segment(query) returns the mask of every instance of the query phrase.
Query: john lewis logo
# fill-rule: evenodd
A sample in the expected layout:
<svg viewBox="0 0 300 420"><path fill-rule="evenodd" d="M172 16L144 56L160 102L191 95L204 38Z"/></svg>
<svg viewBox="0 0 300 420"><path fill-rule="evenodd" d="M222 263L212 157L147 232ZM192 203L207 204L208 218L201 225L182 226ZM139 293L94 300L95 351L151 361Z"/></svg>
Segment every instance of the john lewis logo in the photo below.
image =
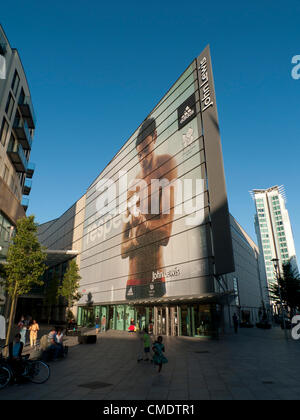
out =
<svg viewBox="0 0 300 420"><path fill-rule="evenodd" d="M201 61L198 69L200 73L200 91L202 107L202 112L203 112L211 106L215 105L214 104L211 98L211 93L207 65L209 64L205 56Z"/></svg>

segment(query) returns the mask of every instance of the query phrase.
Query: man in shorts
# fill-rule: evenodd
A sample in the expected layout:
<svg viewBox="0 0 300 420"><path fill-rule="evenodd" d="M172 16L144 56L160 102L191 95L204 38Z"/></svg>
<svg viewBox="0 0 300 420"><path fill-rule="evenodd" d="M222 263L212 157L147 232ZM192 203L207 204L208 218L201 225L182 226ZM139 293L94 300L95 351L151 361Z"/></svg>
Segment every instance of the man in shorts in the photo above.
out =
<svg viewBox="0 0 300 420"><path fill-rule="evenodd" d="M157 138L156 123L154 118L148 118L142 125L139 131L136 142L136 149L140 165L140 171L132 184L132 190L128 192L128 206L126 222L123 223L121 252L122 258L129 258L129 272L126 287L126 299L130 300L142 298L160 297L165 295L166 289L164 273L163 247L167 246L171 235L174 212L174 186L172 182L177 180L177 171L175 158L168 154L157 154L155 147ZM131 205L135 200L139 207ZM146 213L140 210L146 208ZM162 186L169 183L169 187ZM155 209L153 209L153 203L155 203ZM142 184L147 186L143 189ZM165 203L167 209L163 208ZM152 185L157 185L154 189ZM151 181L160 183L155 184Z"/></svg>

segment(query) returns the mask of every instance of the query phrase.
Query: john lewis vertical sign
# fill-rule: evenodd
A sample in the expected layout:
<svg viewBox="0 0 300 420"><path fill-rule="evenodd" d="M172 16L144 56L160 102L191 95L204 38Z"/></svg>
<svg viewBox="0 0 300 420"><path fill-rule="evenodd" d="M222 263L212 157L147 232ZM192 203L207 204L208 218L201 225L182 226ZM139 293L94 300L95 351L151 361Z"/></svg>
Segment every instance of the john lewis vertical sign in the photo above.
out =
<svg viewBox="0 0 300 420"><path fill-rule="evenodd" d="M197 59L197 65L198 81L200 96L200 102L206 161L207 174L209 194L211 223L212 228L213 248L216 274L218 275L234 271L234 264L228 205L224 169L216 103L211 61L210 50L208 45Z"/></svg>

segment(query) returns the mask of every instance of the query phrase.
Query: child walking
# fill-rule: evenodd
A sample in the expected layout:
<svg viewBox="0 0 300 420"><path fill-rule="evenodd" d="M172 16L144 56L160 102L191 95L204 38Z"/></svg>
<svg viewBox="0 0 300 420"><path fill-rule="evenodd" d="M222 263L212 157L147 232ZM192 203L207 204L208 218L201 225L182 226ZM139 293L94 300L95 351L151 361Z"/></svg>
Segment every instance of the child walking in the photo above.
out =
<svg viewBox="0 0 300 420"><path fill-rule="evenodd" d="M144 361L149 361L149 357L151 341L148 331L148 330L147 326L144 330L143 338L144 348Z"/></svg>
<svg viewBox="0 0 300 420"><path fill-rule="evenodd" d="M158 365L158 373L160 373L162 368L162 364L164 364L168 362L167 358L165 357L163 353L165 350L164 344L162 343L163 339L162 336L159 336L157 340L154 344L152 349L153 349L154 354L153 359L154 364L157 365Z"/></svg>

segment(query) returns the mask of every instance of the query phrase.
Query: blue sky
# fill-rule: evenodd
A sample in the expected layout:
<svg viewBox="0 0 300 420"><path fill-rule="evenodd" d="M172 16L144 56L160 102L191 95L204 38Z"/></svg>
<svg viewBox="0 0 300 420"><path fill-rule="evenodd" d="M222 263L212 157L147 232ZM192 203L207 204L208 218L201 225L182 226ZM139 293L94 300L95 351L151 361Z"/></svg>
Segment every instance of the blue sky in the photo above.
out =
<svg viewBox="0 0 300 420"><path fill-rule="evenodd" d="M12 46L18 48L28 78L38 122L31 159L36 165L28 213L33 213L41 223L60 215L77 200L188 65L209 43L211 49L230 211L256 241L253 224L254 205L248 191L254 188L264 188L278 184L284 184L297 249L300 253L299 195L300 81L291 78L292 56L300 54L300 34L299 29L300 1L289 1L284 4L268 0L247 2L154 1L150 3L133 1L100 2L95 0L64 2L26 1L1 4L1 21Z"/></svg>

